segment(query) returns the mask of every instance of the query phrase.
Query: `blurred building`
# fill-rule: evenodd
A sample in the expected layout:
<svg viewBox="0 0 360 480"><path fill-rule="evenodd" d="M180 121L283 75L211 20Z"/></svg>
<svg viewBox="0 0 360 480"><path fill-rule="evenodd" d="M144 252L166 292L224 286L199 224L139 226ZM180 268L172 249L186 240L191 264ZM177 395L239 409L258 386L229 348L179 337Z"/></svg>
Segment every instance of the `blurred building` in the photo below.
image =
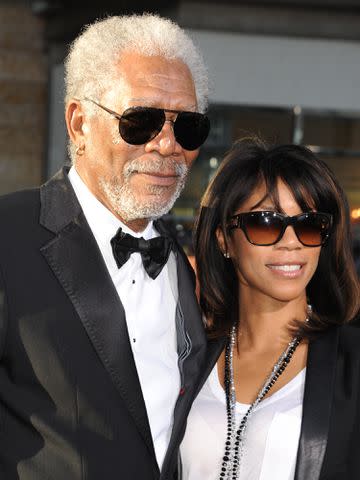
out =
<svg viewBox="0 0 360 480"><path fill-rule="evenodd" d="M294 142L309 145L328 162L338 176L348 195L355 223L360 216L360 8L359 0L239 0L155 1L128 0L108 1L77 2L49 0L17 1L0 1L0 193L36 185L50 176L67 161L65 124L63 118L63 62L69 42L76 36L83 25L103 15L148 11L154 11L171 18L189 31L204 54L212 82L210 113L212 131L195 164L186 190L173 209L175 224L181 233L182 225L191 225L198 205L199 197L232 141L242 136L256 133L271 142ZM186 227L183 233L185 242Z"/></svg>
<svg viewBox="0 0 360 480"><path fill-rule="evenodd" d="M45 47L44 30L44 21L33 14L29 5L19 5L15 2L0 2L0 193L4 193L21 188L37 185L41 182L45 175L45 153L47 138L47 102L48 80L48 58Z"/></svg>

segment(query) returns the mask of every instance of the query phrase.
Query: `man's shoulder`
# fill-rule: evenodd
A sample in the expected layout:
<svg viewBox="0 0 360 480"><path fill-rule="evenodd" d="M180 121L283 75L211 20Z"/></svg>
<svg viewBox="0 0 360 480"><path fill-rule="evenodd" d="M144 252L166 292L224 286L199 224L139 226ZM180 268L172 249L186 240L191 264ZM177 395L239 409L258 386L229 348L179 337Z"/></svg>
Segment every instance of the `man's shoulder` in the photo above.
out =
<svg viewBox="0 0 360 480"><path fill-rule="evenodd" d="M11 211L28 212L33 209L40 209L41 198L44 194L52 196L57 192L61 192L65 190L64 187L65 177L68 171L68 167L65 167L59 171L43 185L36 187L17 191L0 196L0 214L2 214L10 209Z"/></svg>
<svg viewBox="0 0 360 480"><path fill-rule="evenodd" d="M5 239L5 237L12 237L13 234L17 235L21 232L27 231L29 234L35 223L38 223L40 206L40 201L39 188L35 188L11 193L0 196L0 221L2 232L2 243Z"/></svg>
<svg viewBox="0 0 360 480"><path fill-rule="evenodd" d="M14 210L19 209L21 210L30 208L39 203L40 196L39 193L40 189L37 188L22 190L6 194L0 196L0 212L9 211L8 209Z"/></svg>

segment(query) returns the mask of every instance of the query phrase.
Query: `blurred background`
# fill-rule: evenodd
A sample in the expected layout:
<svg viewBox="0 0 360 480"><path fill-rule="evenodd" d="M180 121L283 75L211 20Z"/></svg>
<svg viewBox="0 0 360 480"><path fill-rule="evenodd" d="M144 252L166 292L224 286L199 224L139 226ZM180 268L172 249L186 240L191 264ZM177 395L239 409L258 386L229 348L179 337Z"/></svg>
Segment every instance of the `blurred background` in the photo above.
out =
<svg viewBox="0 0 360 480"><path fill-rule="evenodd" d="M63 112L63 63L68 47L83 25L108 14L124 14L143 11L156 12L174 20L187 30L202 50L212 83L209 113L212 124L211 133L195 163L184 194L177 202L169 218L180 240L191 254L191 229L203 191L226 151L235 139L254 133L273 143L293 142L310 146L331 166L345 189L349 199L354 230L354 251L360 253L360 0L199 0L195 1L173 0L150 2L141 0L43 1L1 0L0 5L0 194L40 185L68 161L66 147L67 142Z"/></svg>

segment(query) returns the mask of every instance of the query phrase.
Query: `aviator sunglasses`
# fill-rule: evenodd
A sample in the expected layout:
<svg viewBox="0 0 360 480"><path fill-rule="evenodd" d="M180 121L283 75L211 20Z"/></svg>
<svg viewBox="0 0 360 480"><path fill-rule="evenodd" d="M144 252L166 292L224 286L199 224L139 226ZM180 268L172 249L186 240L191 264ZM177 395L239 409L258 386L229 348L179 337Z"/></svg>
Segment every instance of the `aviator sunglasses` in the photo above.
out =
<svg viewBox="0 0 360 480"><path fill-rule="evenodd" d="M254 211L237 214L231 217L228 226L229 231L236 228L242 229L248 241L252 244L258 246L268 246L276 244L282 238L287 227L292 226L298 239L304 246L311 247L318 247L324 245L331 234L332 214L317 212L308 212L293 216L288 216L272 211Z"/></svg>
<svg viewBox="0 0 360 480"><path fill-rule="evenodd" d="M142 145L152 140L159 134L163 127L166 120L165 112L177 114L175 121L171 121L173 124L173 129L176 140L185 150L195 150L201 146L205 141L208 135L210 128L210 123L208 117L204 114L196 112L184 111L137 106L128 108L121 115L113 111L91 99L85 97L85 100L90 101L119 120L119 132L124 141L132 145Z"/></svg>

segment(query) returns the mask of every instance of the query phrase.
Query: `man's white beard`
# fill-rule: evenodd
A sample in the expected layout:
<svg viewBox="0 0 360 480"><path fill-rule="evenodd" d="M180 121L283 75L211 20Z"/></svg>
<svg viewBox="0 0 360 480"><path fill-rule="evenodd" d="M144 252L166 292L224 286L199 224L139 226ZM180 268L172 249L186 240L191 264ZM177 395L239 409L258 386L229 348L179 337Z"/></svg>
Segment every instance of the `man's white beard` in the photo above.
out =
<svg viewBox="0 0 360 480"><path fill-rule="evenodd" d="M100 178L100 187L112 208L124 221L131 221L144 218L149 219L155 219L160 217L167 213L171 209L184 187L188 171L188 166L184 163L179 163L174 160L161 158L157 160L145 161L140 161L136 159L126 164L123 171L122 184L117 176L110 179ZM146 204L134 195L130 182L130 176L135 172L158 173L169 171L175 172L177 176L175 189L171 197L165 200L162 197L162 193L167 187L156 185L148 185L147 188L149 194L149 199Z"/></svg>

